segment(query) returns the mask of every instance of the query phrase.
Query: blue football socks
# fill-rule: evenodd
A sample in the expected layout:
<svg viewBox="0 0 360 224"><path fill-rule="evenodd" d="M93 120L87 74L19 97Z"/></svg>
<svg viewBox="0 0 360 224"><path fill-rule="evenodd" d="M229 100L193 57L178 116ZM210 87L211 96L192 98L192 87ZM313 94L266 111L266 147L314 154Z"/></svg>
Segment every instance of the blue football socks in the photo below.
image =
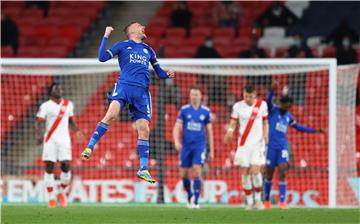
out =
<svg viewBox="0 0 360 224"><path fill-rule="evenodd" d="M287 183L283 181L281 181L279 182L279 186L280 202L282 203L286 202L286 197Z"/></svg>
<svg viewBox="0 0 360 224"><path fill-rule="evenodd" d="M148 140L138 139L138 152L140 160L140 170L147 170L148 168L149 150L149 142Z"/></svg>
<svg viewBox="0 0 360 224"><path fill-rule="evenodd" d="M265 179L264 182L264 187L265 201L269 201L270 199L270 195L272 186L272 182L271 180Z"/></svg>
<svg viewBox="0 0 360 224"><path fill-rule="evenodd" d="M188 201L192 196L193 194L191 190L191 182L189 178L187 177L186 177L182 179L184 188L186 191L188 195Z"/></svg>
<svg viewBox="0 0 360 224"><path fill-rule="evenodd" d="M195 198L194 202L197 206L198 202L198 201L201 191L202 182L200 177L195 177L194 180L193 186L194 190L194 194Z"/></svg>
<svg viewBox="0 0 360 224"><path fill-rule="evenodd" d="M109 126L106 124L102 122L99 122L95 129L95 130L87 146L87 148L89 148L93 150L95 145L106 132L108 130Z"/></svg>

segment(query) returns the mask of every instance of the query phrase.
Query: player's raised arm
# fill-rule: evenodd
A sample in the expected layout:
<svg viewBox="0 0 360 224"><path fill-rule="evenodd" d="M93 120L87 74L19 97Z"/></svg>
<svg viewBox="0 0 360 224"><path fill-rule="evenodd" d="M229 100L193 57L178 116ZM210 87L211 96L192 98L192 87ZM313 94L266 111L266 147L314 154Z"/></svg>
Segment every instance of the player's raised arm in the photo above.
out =
<svg viewBox="0 0 360 224"><path fill-rule="evenodd" d="M275 81L272 81L271 86L268 93L267 101L268 111L271 112L274 107L274 105L272 101L273 99L274 94L274 90L277 84Z"/></svg>
<svg viewBox="0 0 360 224"><path fill-rule="evenodd" d="M112 31L114 30L113 27L109 26L107 27L106 27L103 39L102 40L101 44L99 48L98 54L98 58L100 62L104 62L112 58L114 54L110 49L108 50L106 50L106 47L108 39Z"/></svg>
<svg viewBox="0 0 360 224"><path fill-rule="evenodd" d="M316 128L308 127L301 125L297 123L295 122L297 121L293 121L290 125L298 131L308 133L321 133L324 131L321 128L317 129Z"/></svg>
<svg viewBox="0 0 360 224"><path fill-rule="evenodd" d="M153 67L157 75L160 79L174 78L175 76L175 72L172 70L167 71L167 72L162 69L157 60L155 52L151 49L151 56L150 60L151 64Z"/></svg>

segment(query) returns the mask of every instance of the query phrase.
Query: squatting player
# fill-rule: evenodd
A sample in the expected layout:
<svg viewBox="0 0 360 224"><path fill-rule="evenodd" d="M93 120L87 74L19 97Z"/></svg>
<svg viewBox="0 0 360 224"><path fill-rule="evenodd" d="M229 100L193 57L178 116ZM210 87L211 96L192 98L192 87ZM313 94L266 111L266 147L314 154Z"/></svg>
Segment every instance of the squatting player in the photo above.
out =
<svg viewBox="0 0 360 224"><path fill-rule="evenodd" d="M272 89L276 84L274 81L269 92L267 101L269 114L269 142L266 157L266 175L264 183L265 203L265 208L271 208L270 196L273 174L276 167L278 167L279 175L280 208L285 209L287 208L286 199L286 193L287 185L285 181L285 175L288 168L288 164L289 158L287 138L286 136L289 125L299 131L310 133L322 132L321 129L308 128L297 124L292 115L288 110L291 108L293 102L292 98L286 95L281 97L279 106L273 104L272 100L274 93Z"/></svg>
<svg viewBox="0 0 360 224"><path fill-rule="evenodd" d="M118 55L118 60L121 72L120 72L118 81L115 84L112 95L108 98L111 102L105 116L98 124L85 150L83 151L82 156L85 159L89 159L93 151L95 145L106 132L111 124L116 120L121 109L128 103L132 119L135 123L138 133L138 152L140 159L140 168L137 174L139 178L151 183L155 182L148 170L149 146L149 123L151 119L151 97L149 92L150 74L148 66L150 62L160 79L173 78L175 75L174 71L165 72L158 63L153 49L142 42L146 38L145 31L145 27L137 22L132 22L123 29L129 40L115 43L111 48L106 50L107 41L114 28L107 26L99 49L98 56L99 61L104 62Z"/></svg>
<svg viewBox="0 0 360 224"><path fill-rule="evenodd" d="M73 120L73 111L74 107L72 102L63 98L62 97L62 92L61 85L57 83L53 83L49 89L50 99L42 104L36 116L37 118L36 126L37 132L37 143L39 144L43 143L43 150L42 159L45 164L44 182L49 195L48 208L56 208L56 196L62 207L66 207L68 206L66 195L71 178L70 163L72 158L71 149L71 144L69 132L69 125L76 133L77 138L82 139L83 135ZM61 174L60 175L60 186L59 193L55 196L55 189L54 166L57 161L60 161Z"/></svg>
<svg viewBox="0 0 360 224"><path fill-rule="evenodd" d="M213 135L211 121L210 110L201 104L201 90L197 87L192 87L190 91L190 104L184 105L179 112L179 114L173 130L173 134L175 149L180 152L180 171L184 187L187 193L188 198L188 208L200 208L198 202L201 190L202 183L201 178L202 164L203 166L206 156L206 134L208 135L210 151L210 158L211 160L214 156ZM194 194L191 189L191 182L189 178L189 169L192 168L193 175L194 177L193 186ZM182 139L181 136L181 131L182 133Z"/></svg>
<svg viewBox="0 0 360 224"><path fill-rule="evenodd" d="M231 116L231 120L226 134L224 138L224 142L227 143L233 138L233 134L238 123L240 125L239 130L240 135L239 137L237 149L234 159L234 165L239 165L242 177L242 186L246 196L247 205L246 209L248 210L253 208L254 200L253 202L252 186L254 186L256 206L260 210L264 209L264 207L261 196L262 190L262 179L261 168L265 163L265 145L268 141L268 109L265 101L256 98L256 91L254 87L248 84L243 91L243 100L234 104Z"/></svg>

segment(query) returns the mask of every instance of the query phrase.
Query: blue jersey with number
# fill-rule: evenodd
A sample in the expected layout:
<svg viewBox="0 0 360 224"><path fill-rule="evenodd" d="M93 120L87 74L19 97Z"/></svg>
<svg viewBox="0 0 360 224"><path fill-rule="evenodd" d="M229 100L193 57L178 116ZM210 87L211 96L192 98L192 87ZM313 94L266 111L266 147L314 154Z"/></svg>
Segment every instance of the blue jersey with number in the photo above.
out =
<svg viewBox="0 0 360 224"><path fill-rule="evenodd" d="M289 157L288 149L287 132L289 126L293 127L297 130L302 132L313 133L316 131L314 128L310 128L302 126L296 123L294 119L292 114L288 111L282 113L280 108L272 103L273 92L270 90L267 102L268 106L269 114L268 120L269 124L269 141L267 153L266 158L266 164L271 167L274 167L280 164L284 163L288 163Z"/></svg>
<svg viewBox="0 0 360 224"><path fill-rule="evenodd" d="M138 43L132 40L126 40L115 44L109 49L107 51L113 58L116 54L118 57L119 65L121 70L119 76L119 80L121 84L126 84L138 86L148 88L150 83L150 78L149 61L154 65L158 63L157 62L156 55L151 47L144 43Z"/></svg>
<svg viewBox="0 0 360 224"><path fill-rule="evenodd" d="M293 125L296 123L291 113L287 111L285 114L281 114L279 107L275 106L274 105L271 111L269 111L269 120L268 118L269 126L269 143L268 147L273 148L284 149L288 147L287 138L287 132L289 125Z"/></svg>
<svg viewBox="0 0 360 224"><path fill-rule="evenodd" d="M206 143L206 125L210 123L211 121L209 108L201 105L199 108L195 109L192 105L188 104L183 106L180 111L177 120L178 122L182 123L183 128L182 135L182 144L184 148L189 148L194 146L195 147L204 148Z"/></svg>

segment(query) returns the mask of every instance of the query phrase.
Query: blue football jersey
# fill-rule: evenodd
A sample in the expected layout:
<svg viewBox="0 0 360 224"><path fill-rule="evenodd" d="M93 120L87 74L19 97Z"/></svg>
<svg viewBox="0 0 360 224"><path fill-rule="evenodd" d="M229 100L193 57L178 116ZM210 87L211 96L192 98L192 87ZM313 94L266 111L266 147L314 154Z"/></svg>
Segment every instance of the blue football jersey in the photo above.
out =
<svg viewBox="0 0 360 224"><path fill-rule="evenodd" d="M206 144L206 125L211 122L210 110L206 107L201 105L198 109L193 108L191 104L183 106L179 112L178 119L177 117L177 122L183 123L182 124L183 129L182 134L182 144L184 148L191 148L194 146L203 149Z"/></svg>
<svg viewBox="0 0 360 224"><path fill-rule="evenodd" d="M157 61L155 53L151 47L144 43L137 43L132 40L125 40L127 41L118 42L106 51L113 57L117 55L119 63L120 68L120 72L119 77L120 83L138 86L148 88L150 83L150 76L149 63L150 61L153 65L157 64Z"/></svg>
<svg viewBox="0 0 360 224"><path fill-rule="evenodd" d="M274 106L273 107L269 113L269 120L268 118L269 126L269 148L286 149L288 145L287 140L287 132L289 125L294 125L297 123L294 119L292 114L288 111L284 114L282 115L279 108L280 107Z"/></svg>

